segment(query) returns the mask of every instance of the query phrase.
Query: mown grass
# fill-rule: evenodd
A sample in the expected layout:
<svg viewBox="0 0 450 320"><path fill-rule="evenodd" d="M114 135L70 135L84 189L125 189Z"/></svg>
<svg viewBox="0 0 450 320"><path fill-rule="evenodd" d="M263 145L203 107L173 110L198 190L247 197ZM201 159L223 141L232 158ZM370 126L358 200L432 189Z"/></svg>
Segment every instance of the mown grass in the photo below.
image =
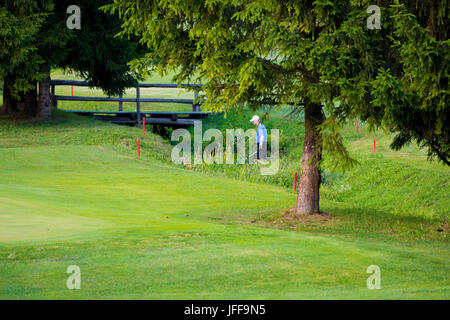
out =
<svg viewBox="0 0 450 320"><path fill-rule="evenodd" d="M391 211L374 211L369 202L366 207L351 202L352 193L331 192L332 188L352 176L334 176L323 189L322 207L336 217L328 224L293 226L268 219L295 203L295 195L286 189L261 183L244 182L211 172L204 174L172 165L168 159L171 145L160 137L148 133L143 137L140 129L113 125L58 112L50 122L0 119L0 298L5 299L253 299L447 299L450 293L450 284L448 278L450 253L446 239L428 236L423 240L424 231L418 237L409 232L377 237L377 232L397 221L418 227L422 218L411 218ZM368 265L379 265L382 273L382 290L368 290L366 285ZM66 289L67 269L69 265L79 265L82 277L81 291ZM371 161L386 161L379 155L368 155L368 163L363 162L359 170L371 170ZM142 158L137 158L135 140L140 136L143 140ZM428 201L438 209L442 191ZM405 202L409 195L397 193L397 198ZM372 185L380 194L385 184ZM375 180L371 174L362 186ZM361 191L352 184L360 196L369 190ZM390 205L385 197L383 208ZM436 166L436 172L447 172Z"/></svg>
<svg viewBox="0 0 450 320"><path fill-rule="evenodd" d="M284 119L282 112L273 113L264 121L268 129L280 128L281 165L277 176L261 176L257 166L207 165L187 169L170 162L171 142L149 132L144 136L139 128L113 125L58 111L49 121L0 119L0 299L317 299L448 299L450 295L449 267L450 253L448 243L449 169L437 163L428 163L424 152L411 145L398 153L389 150L390 137L379 132L371 133L360 123L360 135L356 136L354 123L349 123L343 130L346 145L360 164L346 173L332 172L329 163L324 164L321 192L321 208L327 215L295 220L287 210L295 204L296 197L292 189L294 172L299 171L303 134L302 117ZM252 128L248 120L252 113L217 115L204 120L203 129ZM68 290L66 286L68 265L79 265L82 273L82 290ZM366 285L368 265L380 265L382 277L382 290L368 290ZM137 157L137 137L142 141L142 157ZM377 140L377 153L373 153L373 139Z"/></svg>

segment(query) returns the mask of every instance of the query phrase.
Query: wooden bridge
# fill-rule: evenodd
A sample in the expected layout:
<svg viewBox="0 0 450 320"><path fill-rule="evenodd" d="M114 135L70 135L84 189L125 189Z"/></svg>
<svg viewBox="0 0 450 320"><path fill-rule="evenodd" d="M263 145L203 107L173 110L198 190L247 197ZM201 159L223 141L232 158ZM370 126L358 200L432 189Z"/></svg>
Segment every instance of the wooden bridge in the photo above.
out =
<svg viewBox="0 0 450 320"><path fill-rule="evenodd" d="M198 121L211 114L210 112L202 112L200 103L196 103L196 99L172 99L150 98L140 98L140 88L180 88L175 84L164 84L140 83L136 88L136 98L110 97L63 96L55 94L55 87L59 85L70 86L89 86L88 82L69 80L50 80L52 105L58 107L58 101L97 101L118 102L118 111L91 111L62 109L65 111L101 120L119 124L133 125L137 125L141 124L144 118L146 124L175 127L183 127L193 125L195 121ZM141 102L154 102L173 103L192 104L192 111L159 112L157 111L141 111ZM136 102L136 111L123 111L123 102ZM200 84L184 84L180 87L192 87L201 88Z"/></svg>

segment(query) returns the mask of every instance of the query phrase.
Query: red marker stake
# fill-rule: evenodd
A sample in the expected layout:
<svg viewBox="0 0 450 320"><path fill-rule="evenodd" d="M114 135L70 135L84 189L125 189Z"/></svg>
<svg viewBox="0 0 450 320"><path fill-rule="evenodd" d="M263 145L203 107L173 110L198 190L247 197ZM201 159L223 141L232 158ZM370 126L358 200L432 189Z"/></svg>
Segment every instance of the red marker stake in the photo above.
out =
<svg viewBox="0 0 450 320"><path fill-rule="evenodd" d="M296 191L297 181L297 172L295 172L294 185L294 191Z"/></svg>
<svg viewBox="0 0 450 320"><path fill-rule="evenodd" d="M376 141L374 138L374 152L376 152Z"/></svg>
<svg viewBox="0 0 450 320"><path fill-rule="evenodd" d="M73 84L71 87L71 96L73 96Z"/></svg>
<svg viewBox="0 0 450 320"><path fill-rule="evenodd" d="M360 121L356 120L356 132L358 136L359 134L359 122Z"/></svg>
<svg viewBox="0 0 450 320"><path fill-rule="evenodd" d="M143 133L145 136L145 117L143 117Z"/></svg>
<svg viewBox="0 0 450 320"><path fill-rule="evenodd" d="M138 138L138 157L140 157L141 146L140 145L140 138Z"/></svg>

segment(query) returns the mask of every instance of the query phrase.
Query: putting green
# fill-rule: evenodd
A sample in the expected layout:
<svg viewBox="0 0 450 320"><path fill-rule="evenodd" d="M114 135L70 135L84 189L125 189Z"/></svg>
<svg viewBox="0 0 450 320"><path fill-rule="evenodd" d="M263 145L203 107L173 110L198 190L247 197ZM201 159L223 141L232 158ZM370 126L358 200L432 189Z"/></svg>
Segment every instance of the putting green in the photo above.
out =
<svg viewBox="0 0 450 320"><path fill-rule="evenodd" d="M202 227L207 220L212 221L239 211L241 215L249 211L265 210L289 205L293 200L293 195L269 186L238 182L230 179L209 177L198 173L168 166L154 161L148 162L125 156L108 148L92 146L69 146L51 147L47 146L35 148L16 148L4 149L0 181L0 241L28 240L60 237L102 228L117 228L135 226L165 229L185 229ZM198 219L204 220L199 224Z"/></svg>
<svg viewBox="0 0 450 320"><path fill-rule="evenodd" d="M1 223L0 228L0 242L19 241L52 238L89 231L109 226L110 224L98 219L87 218L68 213L63 211L59 208L48 207L41 203L35 203L27 201L20 201L7 198L0 198L1 208L0 219Z"/></svg>

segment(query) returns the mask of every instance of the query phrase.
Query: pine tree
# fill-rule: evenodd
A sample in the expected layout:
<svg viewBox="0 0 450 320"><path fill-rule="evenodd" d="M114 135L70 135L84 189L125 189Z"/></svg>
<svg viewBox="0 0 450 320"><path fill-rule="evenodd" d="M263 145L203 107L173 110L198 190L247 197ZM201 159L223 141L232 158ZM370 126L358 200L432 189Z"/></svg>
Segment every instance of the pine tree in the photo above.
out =
<svg viewBox="0 0 450 320"><path fill-rule="evenodd" d="M37 35L52 8L52 1L5 0L0 8L0 76L3 80L3 112L18 112L20 107L26 114L34 114L36 107L36 83L44 76L39 71L39 66L42 61L41 57L37 53L37 49L34 39Z"/></svg>
<svg viewBox="0 0 450 320"><path fill-rule="evenodd" d="M67 9L73 2L66 0L54 1L37 1L33 2L16 0L6 2L6 6L1 7L0 24L7 27L2 30L0 36L1 52L0 77L4 77L4 111L9 112L13 110L44 118L50 116L50 69L56 67L72 70L76 72L89 82L92 87L98 87L102 89L109 95L115 95L123 92L125 88L137 85L138 76L128 70L127 63L140 55L138 42L132 40L114 37L120 29L120 21L115 17L97 9L108 1L81 0L76 2L81 10L82 21L81 29L68 29L66 23L68 16ZM36 97L36 85L39 81L39 103ZM29 22L24 25L23 21Z"/></svg>
<svg viewBox="0 0 450 320"><path fill-rule="evenodd" d="M305 134L297 206L297 213L319 213L320 168L324 149L336 160L336 164L342 169L355 164L342 144L339 128L349 119L360 117L374 126L388 126L394 132L400 133L394 141L394 147L402 145L413 137L420 142L431 143L429 137L437 137L439 130L444 130L438 121L433 134L425 122L416 120L430 111L420 107L435 108L446 112L448 96L441 92L448 83L447 69L437 77L432 72L439 72L437 62L447 61L445 57L446 44L430 44L431 55L436 54L440 59L429 63L426 70L426 90L439 90L430 94L414 92L407 98L409 87L403 87L405 75L419 77L419 69L412 60L423 57L425 52L408 52L408 45L403 47L391 39L409 38L402 31L406 23L395 19L395 8L390 7L391 1L376 1L385 14L388 7L392 14L383 15L382 30L369 30L366 26L368 1L335 0L297 1L254 0L241 1L231 0L211 1L191 0L187 1L165 0L117 0L103 10L119 14L124 23L121 35L139 36L150 52L145 57L132 63L132 68L145 74L149 68L163 72L171 70L176 72L175 81L201 81L207 100L203 106L215 111L239 110L247 106L253 109L268 105L290 103L305 114ZM445 19L444 1L432 1L440 10L435 19L428 16L437 14L435 10L423 9L421 18L431 26L439 26L439 19ZM418 100L431 105L418 105L411 120L400 118L407 99L412 99L408 105L413 107ZM448 141L448 135L429 152L440 157ZM417 14L413 1L409 0L405 15L411 18ZM433 42L433 32L417 30L418 34L412 37L424 37ZM434 118L446 120L440 110ZM390 77L390 72L396 72L400 77ZM417 123L419 130L412 129ZM392 110L401 110L398 115Z"/></svg>
<svg viewBox="0 0 450 320"><path fill-rule="evenodd" d="M343 18L350 6L347 1L338 1L340 5L334 5L327 1L300 1L292 2L270 1L170 1L125 1L116 1L105 9L118 13L124 21L124 35L139 35L150 50L146 60L137 61L134 67L144 69L154 64L159 71L173 70L177 71L176 81L193 80L206 84L203 88L208 98L204 106L212 110L226 112L231 109L241 109L245 106L255 109L265 105L291 103L305 114L305 134L297 206L297 213L319 213L320 165L323 147L321 126L326 122L322 104L324 87L329 85L321 81L321 77L316 68L304 63L322 33L334 28ZM330 7L336 8L337 12L330 12Z"/></svg>
<svg viewBox="0 0 450 320"><path fill-rule="evenodd" d="M435 157L450 166L450 94L449 90L450 56L450 44L447 25L450 6L448 1L431 0L433 1L401 1L384 1L380 3L381 15L380 29L368 30L365 24L367 16L363 10L355 11L332 33L323 35L316 44L309 63L317 66L323 78L329 85L332 99L328 99L329 104L339 100L340 108L329 108L330 113L342 121L350 117L358 117L369 122L372 127L381 127L395 135L391 147L396 150L414 141L421 147L427 148L430 159ZM368 7L371 1L363 1L359 8Z"/></svg>

